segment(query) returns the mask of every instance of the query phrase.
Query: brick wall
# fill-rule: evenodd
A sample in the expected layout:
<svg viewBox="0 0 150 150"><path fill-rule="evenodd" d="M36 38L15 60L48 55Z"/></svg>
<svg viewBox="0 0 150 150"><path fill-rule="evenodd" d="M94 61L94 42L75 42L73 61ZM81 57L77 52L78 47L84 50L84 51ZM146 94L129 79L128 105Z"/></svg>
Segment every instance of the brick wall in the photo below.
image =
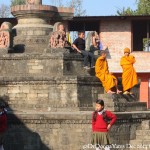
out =
<svg viewBox="0 0 150 150"><path fill-rule="evenodd" d="M132 25L130 21L124 20L117 21L109 20L102 20L100 24L101 39L104 47L105 49L108 45L109 54L108 55L108 59L109 67L110 71L115 72L122 72L122 70L120 66L120 60L123 55L123 51L125 47L129 47L131 50L132 46ZM148 52L133 52L132 54L134 55L136 59L135 68L137 72L150 72L150 59L146 59L150 57L150 53Z"/></svg>
<svg viewBox="0 0 150 150"><path fill-rule="evenodd" d="M101 38L104 48L104 50L107 46L109 51L108 58L109 67L110 71L116 72L121 71L120 63L120 59L123 54L123 50L126 46L127 47L131 48L131 26L130 22L124 21L114 21L108 20L110 21L105 20L107 21L102 21L101 24L100 28L101 34Z"/></svg>
<svg viewBox="0 0 150 150"><path fill-rule="evenodd" d="M120 60L123 55L124 55L123 50L126 47L132 48L132 25L130 21L122 20L118 21L108 20L103 20L100 25L101 37L101 38L104 48L108 47L109 53L107 57L108 61L109 69L111 72L118 73L122 73L122 69L120 65ZM148 94L148 80L150 77L150 59L147 59L150 57L150 53L148 52L141 51L137 51L131 50L134 52L130 53L135 56L136 60L136 62L134 65L135 68L138 75L141 80L140 91L140 101L147 102L147 106L149 107L148 100L149 99Z"/></svg>

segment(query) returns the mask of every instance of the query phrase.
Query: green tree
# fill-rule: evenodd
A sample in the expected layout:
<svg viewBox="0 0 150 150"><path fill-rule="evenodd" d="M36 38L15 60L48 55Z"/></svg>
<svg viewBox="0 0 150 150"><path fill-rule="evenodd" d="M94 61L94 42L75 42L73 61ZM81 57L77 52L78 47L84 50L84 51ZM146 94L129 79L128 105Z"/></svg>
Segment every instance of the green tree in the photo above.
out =
<svg viewBox="0 0 150 150"><path fill-rule="evenodd" d="M150 0L138 0L137 7L137 9L136 14L139 15L150 15Z"/></svg>
<svg viewBox="0 0 150 150"><path fill-rule="evenodd" d="M123 16L124 14L124 16L129 15L150 15L150 0L136 0L137 9L136 10L132 10L129 6L127 9L124 8L120 10L117 10L117 15Z"/></svg>
<svg viewBox="0 0 150 150"><path fill-rule="evenodd" d="M18 5L22 5L26 3L25 0L11 0L11 6Z"/></svg>
<svg viewBox="0 0 150 150"><path fill-rule="evenodd" d="M53 6L54 5L60 7L70 7L74 8L74 16L85 16L86 12L86 10L83 10L83 6L82 8L83 4L83 0L50 0Z"/></svg>
<svg viewBox="0 0 150 150"><path fill-rule="evenodd" d="M131 10L131 8L129 6L126 10L124 7L120 10L117 10L117 14L121 16L128 15L126 16L133 15L135 14L135 11Z"/></svg>

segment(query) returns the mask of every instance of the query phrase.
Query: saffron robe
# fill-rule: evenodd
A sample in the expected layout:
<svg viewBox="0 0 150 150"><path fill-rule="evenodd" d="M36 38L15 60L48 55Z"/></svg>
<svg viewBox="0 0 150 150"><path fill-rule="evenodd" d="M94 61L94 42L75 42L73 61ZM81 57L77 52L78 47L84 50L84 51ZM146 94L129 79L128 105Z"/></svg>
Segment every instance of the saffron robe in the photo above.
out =
<svg viewBox="0 0 150 150"><path fill-rule="evenodd" d="M132 88L134 86L138 83L138 80L136 72L133 66L133 65L135 62L135 57L131 55L127 56L123 56L120 61L120 64L123 70L122 77L122 81L123 91L125 91Z"/></svg>
<svg viewBox="0 0 150 150"><path fill-rule="evenodd" d="M112 88L115 86L115 80L117 80L115 76L109 73L107 59L102 56L100 56L97 60L95 64L95 69L96 77L98 77L102 83L103 86L106 92L107 92Z"/></svg>

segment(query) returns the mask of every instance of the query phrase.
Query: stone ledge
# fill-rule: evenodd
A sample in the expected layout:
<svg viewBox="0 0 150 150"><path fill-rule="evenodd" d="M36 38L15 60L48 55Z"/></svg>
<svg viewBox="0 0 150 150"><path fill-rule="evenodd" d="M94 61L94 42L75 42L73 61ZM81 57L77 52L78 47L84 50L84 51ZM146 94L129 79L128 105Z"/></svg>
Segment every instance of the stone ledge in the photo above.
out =
<svg viewBox="0 0 150 150"><path fill-rule="evenodd" d="M67 7L58 7L47 5L15 5L17 6L12 6L11 8L11 12L27 10L38 10L42 11L40 10L44 11L42 10L55 12L64 13L72 13L73 14L74 13L74 9L70 7L71 8Z"/></svg>
<svg viewBox="0 0 150 150"><path fill-rule="evenodd" d="M33 54L29 53L31 54L23 53L18 53L20 54L16 53L8 53L10 54L5 54L0 56L0 60L25 60L36 59L40 60L47 59L58 59L61 57L54 54L48 53L39 54L37 53L38 54L34 53ZM73 60L71 59L78 60L83 60L83 57L79 54L73 53L65 54L65 53L61 56L63 56L64 60ZM62 49L62 50L66 50L66 51L69 49ZM60 48L59 51L61 51L61 50Z"/></svg>
<svg viewBox="0 0 150 150"><path fill-rule="evenodd" d="M47 112L27 111L13 112L9 111L8 114L10 123L11 122L17 122L17 120L20 120L25 123L44 123L57 124L55 123L72 124L78 124L82 123L86 124L90 124L91 122L92 112L94 111L80 112ZM132 122L134 123L139 122L150 119L150 111L140 111L138 112L128 112L124 113L120 112L115 112L113 113L117 115L117 123L123 123Z"/></svg>
<svg viewBox="0 0 150 150"><path fill-rule="evenodd" d="M60 20L65 19L63 20L68 19L66 20L71 19L73 18L74 10L73 8L63 7L58 7L58 8L54 6L46 5L15 5L17 6L12 6L11 8L11 12L15 17L19 19L22 18L26 18L30 17L30 18L34 17L41 18L45 18L45 16L51 19L53 18L53 19L55 18L56 19L60 17L61 16Z"/></svg>
<svg viewBox="0 0 150 150"><path fill-rule="evenodd" d="M71 76L55 77L45 77L41 76L43 77L36 76L38 77L34 76L35 77L30 76L18 77L11 76L9 77L0 77L0 84L3 85L8 84L6 85L11 84L15 84L13 85L18 84L58 84L62 83L62 84L66 83L70 84L68 83L74 83L72 84L78 83L82 84L83 83L84 85L86 81L86 84L100 84L100 82L96 77L92 77L88 76L89 77L77 76Z"/></svg>

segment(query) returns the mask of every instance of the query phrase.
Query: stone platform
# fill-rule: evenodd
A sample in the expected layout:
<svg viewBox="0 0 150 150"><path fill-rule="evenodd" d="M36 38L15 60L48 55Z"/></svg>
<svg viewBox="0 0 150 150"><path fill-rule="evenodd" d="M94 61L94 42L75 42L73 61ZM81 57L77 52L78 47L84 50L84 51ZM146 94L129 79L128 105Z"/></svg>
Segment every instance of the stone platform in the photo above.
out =
<svg viewBox="0 0 150 150"><path fill-rule="evenodd" d="M46 51L42 54L16 54L12 53L0 56L1 72L0 81L0 96L4 101L8 103L10 111L8 115L9 119L8 124L8 133L7 131L5 150L11 150L81 150L86 148L90 144L91 130L91 120L92 112L94 109L95 100L99 98L103 98L105 102L106 108L112 110L117 116L118 120L112 128L110 132L113 143L123 145L128 144L131 140L136 138L135 134L137 129L140 129L141 121L150 119L150 112L146 111L146 103L140 103L138 97L139 85L134 87L135 93L135 97L121 95L110 95L106 94L99 80L94 75L94 70L87 71L82 68L83 59L79 54L70 54L66 49L67 53L60 53L54 54L51 52ZM119 81L119 89L121 85Z"/></svg>
<svg viewBox="0 0 150 150"><path fill-rule="evenodd" d="M0 71L1 71L0 82L1 87L0 90L0 96L5 98L8 103L13 110L20 109L28 109L56 111L83 111L92 110L96 99L100 98L104 99L107 108L113 111L139 111L146 110L146 103L139 102L139 94L138 96L139 85L133 89L135 89L135 96L125 95L121 94L117 95L109 95L105 93L103 88L98 78L96 78L94 73L94 69L87 70L83 69L82 62L83 64L83 59L81 55L73 53L69 53L68 49L59 49L57 53L49 52L41 54L17 54L11 53L0 56L0 62L1 66ZM121 90L121 83L119 80L119 87Z"/></svg>
<svg viewBox="0 0 150 150"><path fill-rule="evenodd" d="M146 111L147 109L147 104L144 102L139 102L136 96L137 95L132 95L116 94L108 94L104 93L106 94L99 94L98 97L104 99L105 105L106 108L112 111L123 112L141 111Z"/></svg>
<svg viewBox="0 0 150 150"><path fill-rule="evenodd" d="M94 76L94 69L86 70L83 67L83 57L79 54L74 53L70 53L68 49L57 49L58 53L53 52L53 53L46 52L46 49L43 54L17 53L2 54L0 57L0 65L1 77L8 77L12 76L19 77L29 77L34 78L34 76L47 77L66 76L66 75L73 76Z"/></svg>
<svg viewBox="0 0 150 150"><path fill-rule="evenodd" d="M29 110L25 110L19 111L8 111L9 123L8 130L6 138L6 142L5 149L8 150L67 150L82 150L90 146L91 132L92 132L91 127L91 123L92 111L87 111L81 112L83 111L71 112L54 112ZM115 148L113 150L129 150L127 146L129 145L130 141L136 138L136 130L142 130L142 121L150 119L150 111L134 111L132 112L114 112L117 116L117 121L110 131L110 135ZM117 148L119 145L125 148Z"/></svg>

